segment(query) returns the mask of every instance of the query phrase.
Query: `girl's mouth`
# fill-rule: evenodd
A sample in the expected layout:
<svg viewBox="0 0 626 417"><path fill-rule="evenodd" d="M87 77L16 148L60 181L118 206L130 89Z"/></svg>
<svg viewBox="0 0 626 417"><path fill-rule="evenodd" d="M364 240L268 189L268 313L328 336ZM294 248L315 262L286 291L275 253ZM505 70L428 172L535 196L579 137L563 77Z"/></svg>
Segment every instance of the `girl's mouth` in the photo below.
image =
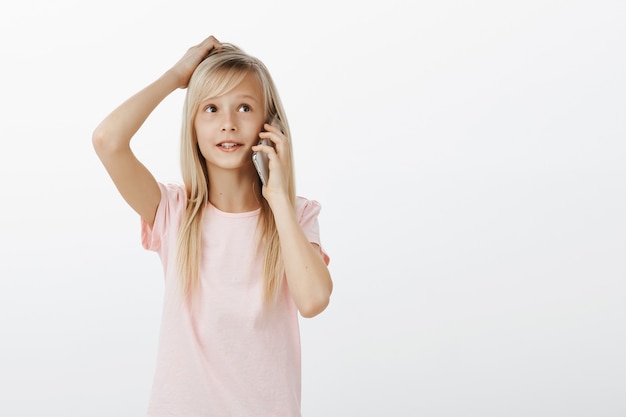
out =
<svg viewBox="0 0 626 417"><path fill-rule="evenodd" d="M222 142L217 145L217 147L224 151L233 151L243 146L243 145L238 143L232 142Z"/></svg>

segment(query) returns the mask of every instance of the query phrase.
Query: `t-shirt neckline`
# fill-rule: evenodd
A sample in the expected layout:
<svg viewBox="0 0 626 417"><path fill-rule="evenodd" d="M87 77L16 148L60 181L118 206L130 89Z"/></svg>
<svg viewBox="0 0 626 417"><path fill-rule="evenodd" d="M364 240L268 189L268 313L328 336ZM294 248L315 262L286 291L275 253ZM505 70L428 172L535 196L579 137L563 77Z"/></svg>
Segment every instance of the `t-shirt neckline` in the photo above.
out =
<svg viewBox="0 0 626 417"><path fill-rule="evenodd" d="M209 202L208 206L209 210L222 217L234 218L238 218L253 217L259 215L261 209L260 207L254 210L245 212L226 212L219 209Z"/></svg>

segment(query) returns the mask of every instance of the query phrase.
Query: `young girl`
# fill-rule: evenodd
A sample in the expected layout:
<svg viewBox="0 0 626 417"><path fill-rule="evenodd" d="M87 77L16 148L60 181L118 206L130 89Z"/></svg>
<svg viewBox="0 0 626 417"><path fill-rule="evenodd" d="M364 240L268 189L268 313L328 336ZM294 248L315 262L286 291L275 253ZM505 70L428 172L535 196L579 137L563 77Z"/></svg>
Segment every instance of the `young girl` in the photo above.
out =
<svg viewBox="0 0 626 417"><path fill-rule="evenodd" d="M320 243L318 225L319 203L295 195L291 138L286 116L274 84L265 66L233 45L222 43L212 36L192 48L170 69L155 81L123 103L101 122L92 135L95 150L122 196L141 218L142 246L159 254L164 269L165 293L156 370L147 416L247 416L300 416L301 373L298 316L314 317L327 307L332 289L332 281L327 267L329 260ZM186 88L181 144L181 160L184 185L159 183L130 150L130 140L157 105L176 88ZM267 183L262 185L251 158L253 151L268 155L270 174ZM272 144L258 145L259 138L269 140Z"/></svg>

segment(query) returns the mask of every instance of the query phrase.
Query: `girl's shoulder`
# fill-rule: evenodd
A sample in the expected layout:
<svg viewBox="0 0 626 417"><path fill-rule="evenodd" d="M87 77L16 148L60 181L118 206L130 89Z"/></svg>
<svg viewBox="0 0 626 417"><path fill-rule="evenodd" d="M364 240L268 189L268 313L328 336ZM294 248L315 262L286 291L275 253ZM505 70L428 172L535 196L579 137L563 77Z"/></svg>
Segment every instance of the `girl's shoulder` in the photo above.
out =
<svg viewBox="0 0 626 417"><path fill-rule="evenodd" d="M187 201L187 196L186 189L184 184L173 182L158 182L162 195L162 199L175 204L185 204Z"/></svg>
<svg viewBox="0 0 626 417"><path fill-rule="evenodd" d="M185 185L181 183L175 182L170 182L162 181L164 182L159 181L158 183L162 190L166 190L169 194L180 195L181 193L184 195L186 194Z"/></svg>
<svg viewBox="0 0 626 417"><path fill-rule="evenodd" d="M317 217L321 210L321 204L317 200L311 199L301 196L296 196L296 212L298 219L302 221L307 218L313 218Z"/></svg>

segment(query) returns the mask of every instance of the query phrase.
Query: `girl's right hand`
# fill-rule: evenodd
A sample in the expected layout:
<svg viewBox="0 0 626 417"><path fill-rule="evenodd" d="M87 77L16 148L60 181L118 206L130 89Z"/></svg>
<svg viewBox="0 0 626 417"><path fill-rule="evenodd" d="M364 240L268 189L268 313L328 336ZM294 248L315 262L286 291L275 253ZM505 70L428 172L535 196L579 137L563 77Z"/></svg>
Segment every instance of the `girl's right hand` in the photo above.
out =
<svg viewBox="0 0 626 417"><path fill-rule="evenodd" d="M193 73L196 68L209 54L214 49L218 50L221 48L221 44L214 36L210 36L200 43L188 49L184 56L169 70L172 73L177 77L179 88L186 88Z"/></svg>

